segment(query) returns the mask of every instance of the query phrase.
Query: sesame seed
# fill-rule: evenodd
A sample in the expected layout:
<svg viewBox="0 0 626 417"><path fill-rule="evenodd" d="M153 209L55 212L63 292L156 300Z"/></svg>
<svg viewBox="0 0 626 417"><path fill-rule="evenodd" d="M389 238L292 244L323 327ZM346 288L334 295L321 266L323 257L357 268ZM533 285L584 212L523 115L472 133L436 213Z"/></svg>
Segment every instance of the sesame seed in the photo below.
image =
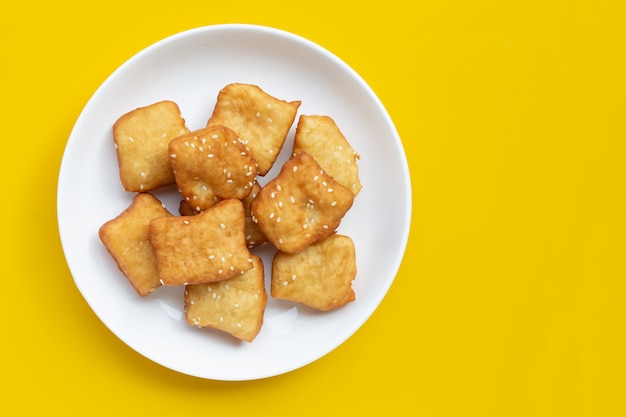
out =
<svg viewBox="0 0 626 417"><path fill-rule="evenodd" d="M227 282L225 285L225 289L228 290L230 289L230 286Z"/></svg>
<svg viewBox="0 0 626 417"><path fill-rule="evenodd" d="M206 138L202 138L202 144L206 144Z"/></svg>
<svg viewBox="0 0 626 417"><path fill-rule="evenodd" d="M221 258L222 263L225 263L225 258L223 255Z"/></svg>
<svg viewBox="0 0 626 417"><path fill-rule="evenodd" d="M331 206L334 207L335 207L337 203L338 202L334 201L332 203L331 201Z"/></svg>
<svg viewBox="0 0 626 417"><path fill-rule="evenodd" d="M324 181L323 180L322 185L326 187L328 185L326 181Z"/></svg>
<svg viewBox="0 0 626 417"><path fill-rule="evenodd" d="M321 227L323 227L323 229L328 229L328 225L325 224Z"/></svg>
<svg viewBox="0 0 626 417"><path fill-rule="evenodd" d="M128 139L130 142L134 142L134 138L130 137L128 137Z"/></svg>
<svg viewBox="0 0 626 417"><path fill-rule="evenodd" d="M213 139L217 139L218 137L218 135L217 134L213 134L212 137Z"/></svg>
<svg viewBox="0 0 626 417"><path fill-rule="evenodd" d="M144 190L144 184L140 184L140 190Z"/></svg>
<svg viewBox="0 0 626 417"><path fill-rule="evenodd" d="M233 306L233 307L238 308L239 308L239 304L238 303L234 303Z"/></svg>
<svg viewBox="0 0 626 417"><path fill-rule="evenodd" d="M233 265L232 265L229 267L230 271L234 271L235 269Z"/></svg>
<svg viewBox="0 0 626 417"><path fill-rule="evenodd" d="M142 178L146 178L146 173L145 172L141 172L141 174Z"/></svg>
<svg viewBox="0 0 626 417"><path fill-rule="evenodd" d="M184 142L185 146L188 146L189 148L190 145L188 141L186 141Z"/></svg>
<svg viewBox="0 0 626 417"><path fill-rule="evenodd" d="M257 112L256 115L256 117L260 117L261 113L259 112Z"/></svg>
<svg viewBox="0 0 626 417"><path fill-rule="evenodd" d="M295 280L296 279L296 275L294 273L291 277L292 280Z"/></svg>
<svg viewBox="0 0 626 417"><path fill-rule="evenodd" d="M278 204L278 206L282 208L283 206L283 205L282 201L279 201Z"/></svg>
<svg viewBox="0 0 626 417"><path fill-rule="evenodd" d="M188 225L189 223L189 221L187 220L182 221L184 222L184 224Z"/></svg>
<svg viewBox="0 0 626 417"><path fill-rule="evenodd" d="M279 244L283 244L283 239L281 238L279 238L278 241Z"/></svg>
<svg viewBox="0 0 626 417"><path fill-rule="evenodd" d="M173 153L169 156L172 158L176 158L176 155L177 154Z"/></svg>
<svg viewBox="0 0 626 417"><path fill-rule="evenodd" d="M273 219L275 215L273 211L271 214L270 212L269 218L272 219Z"/></svg>
<svg viewBox="0 0 626 417"><path fill-rule="evenodd" d="M272 192L270 195L271 198L275 198L275 192Z"/></svg>
<svg viewBox="0 0 626 417"><path fill-rule="evenodd" d="M278 191L282 191L282 187L279 185L276 186L276 187Z"/></svg>
<svg viewBox="0 0 626 417"><path fill-rule="evenodd" d="M236 323L237 327L241 328L242 326L242 324L238 322Z"/></svg>
<svg viewBox="0 0 626 417"><path fill-rule="evenodd" d="M202 146L199 146L198 149L200 152L204 152L202 151L204 150Z"/></svg>
<svg viewBox="0 0 626 417"><path fill-rule="evenodd" d="M207 154L207 158L213 158L214 156L214 154Z"/></svg>
<svg viewBox="0 0 626 417"><path fill-rule="evenodd" d="M223 231L226 227L225 224L221 223L220 224L220 227Z"/></svg>
<svg viewBox="0 0 626 417"><path fill-rule="evenodd" d="M319 178L320 177L316 175L313 179L313 181L317 181Z"/></svg>
<svg viewBox="0 0 626 417"><path fill-rule="evenodd" d="M276 220L277 223L280 223L281 219L281 217L277 217Z"/></svg>
<svg viewBox="0 0 626 417"><path fill-rule="evenodd" d="M332 194L333 190L332 188L328 188L327 190L330 194L331 192Z"/></svg>
<svg viewBox="0 0 626 417"><path fill-rule="evenodd" d="M212 291L212 287L211 286L207 286L207 291L210 292Z"/></svg>
<svg viewBox="0 0 626 417"><path fill-rule="evenodd" d="M290 201L293 205L295 203L295 199L292 195L290 198Z"/></svg>
<svg viewBox="0 0 626 417"><path fill-rule="evenodd" d="M287 286L289 282L288 281L284 281L283 284L283 286Z"/></svg>
<svg viewBox="0 0 626 417"><path fill-rule="evenodd" d="M214 291L212 294L212 298L214 299L218 296L217 295Z"/></svg>
<svg viewBox="0 0 626 417"><path fill-rule="evenodd" d="M294 165L293 170L294 173L297 172L298 167L296 165L295 167Z"/></svg>
<svg viewBox="0 0 626 417"><path fill-rule="evenodd" d="M224 320L223 316L220 316L220 321L223 322Z"/></svg>
<svg viewBox="0 0 626 417"><path fill-rule="evenodd" d="M223 272L222 268L221 270L220 268L218 271L218 274L222 274Z"/></svg>

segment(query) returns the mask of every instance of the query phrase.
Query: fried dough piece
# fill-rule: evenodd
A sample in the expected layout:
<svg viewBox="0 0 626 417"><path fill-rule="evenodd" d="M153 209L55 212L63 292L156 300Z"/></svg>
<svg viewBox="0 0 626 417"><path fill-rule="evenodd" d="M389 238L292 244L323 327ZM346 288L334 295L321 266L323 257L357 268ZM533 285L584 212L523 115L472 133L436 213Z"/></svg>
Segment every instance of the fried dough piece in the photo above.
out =
<svg viewBox="0 0 626 417"><path fill-rule="evenodd" d="M243 203L235 199L228 199L221 202L197 215L193 216L159 218L152 221L149 226L150 240L154 249L162 285L181 285L214 282L228 279L252 268L249 251L245 243L244 228L245 223Z"/></svg>
<svg viewBox="0 0 626 417"><path fill-rule="evenodd" d="M139 295L143 297L147 296L161 285L155 255L149 239L149 227L150 221L156 218L172 216L171 214L156 197L148 193L139 193L134 198L130 206L115 218L103 224L98 231L100 239L117 264L119 268Z"/></svg>
<svg viewBox="0 0 626 417"><path fill-rule="evenodd" d="M176 183L180 192L194 210L198 213L211 207L221 200L228 199L242 199L250 194L257 173L256 162L238 138L234 131L221 125L216 125L179 136L171 141L169 145L169 153Z"/></svg>
<svg viewBox="0 0 626 417"><path fill-rule="evenodd" d="M295 134L293 150L294 155L304 150L316 159L322 168L338 182L352 191L355 196L360 192L362 185L359 179L357 161L359 157L331 117L322 115L301 115L299 119Z"/></svg>
<svg viewBox="0 0 626 417"><path fill-rule="evenodd" d="M355 300L355 294L352 288L352 283L356 276L356 263L354 243L349 237L335 234L326 239L311 245L299 253L293 254L277 252L273 260L270 292L273 297L298 302L318 310L325 311L333 310L343 306Z"/></svg>
<svg viewBox="0 0 626 417"><path fill-rule="evenodd" d="M263 187L251 204L252 217L271 243L281 251L291 253L299 252L311 244L330 236L336 229L354 201L354 194L331 177L322 169L312 156L302 151L285 162L279 174Z"/></svg>
<svg viewBox="0 0 626 417"><path fill-rule="evenodd" d="M168 143L174 138L189 131L182 116L177 104L171 101L161 101L145 107L140 107L121 116L113 126L113 137L116 149L119 167L119 173L122 184L126 191L137 192L151 191L160 187L174 184L175 179L170 164L168 153Z"/></svg>
<svg viewBox="0 0 626 417"><path fill-rule="evenodd" d="M301 102L297 101L288 102L271 96L257 86L249 84L234 83L226 86L219 92L213 113L208 121L206 126L223 125L233 129L246 146L258 164L258 172L259 176L265 176L272 167L282 148L288 133L295 119L296 114Z"/></svg>
<svg viewBox="0 0 626 417"><path fill-rule="evenodd" d="M249 342L254 340L262 327L264 312L267 302L267 295L264 282L264 268L261 258L255 255L251 255L252 268L244 273L227 280L215 283L190 285L186 286L184 296L185 313L186 321L193 326L214 328L226 332L239 339Z"/></svg>

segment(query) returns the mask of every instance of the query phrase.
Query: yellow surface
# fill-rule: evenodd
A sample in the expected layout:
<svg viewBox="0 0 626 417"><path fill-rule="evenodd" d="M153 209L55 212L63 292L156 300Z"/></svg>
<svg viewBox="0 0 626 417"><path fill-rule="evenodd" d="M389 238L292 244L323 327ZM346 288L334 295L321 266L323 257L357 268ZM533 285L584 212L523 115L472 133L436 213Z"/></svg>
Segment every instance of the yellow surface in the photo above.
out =
<svg viewBox="0 0 626 417"><path fill-rule="evenodd" d="M626 414L626 220L626 15L620 1L414 1L219 2L81 1L4 3L0 16L3 170L5 185L2 208L2 330L0 415L31 415L105 415L303 415L544 416L614 416ZM386 106L402 137L411 169L414 210L410 239L404 263L386 299L367 323L348 342L315 363L288 374L260 381L223 383L181 375L150 362L122 343L96 318L77 290L63 258L56 225L56 180L65 143L83 106L103 80L129 57L158 40L184 30L217 23L254 23L285 29L315 41L341 57L364 77Z"/></svg>

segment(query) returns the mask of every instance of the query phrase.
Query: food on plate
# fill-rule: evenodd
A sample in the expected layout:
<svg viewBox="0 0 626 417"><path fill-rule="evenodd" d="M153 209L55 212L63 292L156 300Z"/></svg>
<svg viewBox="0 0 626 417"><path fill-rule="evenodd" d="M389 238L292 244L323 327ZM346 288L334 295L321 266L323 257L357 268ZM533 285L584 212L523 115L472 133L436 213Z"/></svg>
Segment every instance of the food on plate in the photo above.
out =
<svg viewBox="0 0 626 417"><path fill-rule="evenodd" d="M116 263L119 268L138 294L143 297L147 296L161 285L159 274L154 253L149 236L149 227L150 221L156 218L168 217L172 216L159 200L149 193L138 193L127 208L115 218L108 221L99 228L99 238Z"/></svg>
<svg viewBox="0 0 626 417"><path fill-rule="evenodd" d="M278 250L290 253L299 252L311 244L332 235L344 216L353 204L354 194L336 181L322 169L312 156L305 152L301 152L285 162L279 174L261 189L251 204L252 217L268 239Z"/></svg>
<svg viewBox="0 0 626 417"><path fill-rule="evenodd" d="M304 151L313 156L323 169L338 182L352 191L355 196L360 192L362 185L359 179L357 161L359 157L331 117L324 115L300 115L294 138L293 154Z"/></svg>
<svg viewBox="0 0 626 417"><path fill-rule="evenodd" d="M267 302L267 295L264 282L264 268L261 258L255 255L251 255L252 269L225 281L206 284L186 285L184 296L185 319L191 326L215 328L228 333L237 338L251 343L258 334L262 326L264 313Z"/></svg>
<svg viewBox="0 0 626 417"><path fill-rule="evenodd" d="M355 294L352 288L352 283L356 275L356 263L354 242L348 237L343 235L335 234L310 246L298 253L292 254L281 252L276 253L272 261L271 293L272 297L298 302L318 310L327 311L336 309L355 300Z"/></svg>
<svg viewBox="0 0 626 417"><path fill-rule="evenodd" d="M133 110L121 116L113 125L113 139L115 144L119 168L120 179L125 190L132 192L138 192L151 191L161 187L173 184L175 180L172 170L168 153L169 142L174 138L189 131L181 114L179 107L175 102L166 100Z"/></svg>
<svg viewBox="0 0 626 417"><path fill-rule="evenodd" d="M291 129L301 102L277 99L253 84L233 83L222 88L206 125L193 131L188 128L177 104L168 100L141 107L122 115L113 125L113 134L118 160L120 178L125 190L136 194L127 209L100 227L99 238L140 297L145 297L161 286L185 286L183 305L186 322L193 326L218 329L244 341L252 342L260 332L268 299L263 259L252 251L269 242L274 249L269 286L271 296L325 311L337 309L356 299L352 284L356 274L355 246L350 237L336 233L337 229L362 188L357 165L358 155L330 116L301 115L293 136L292 151L276 175L259 182L273 167ZM171 214L157 197L161 193L179 198L178 216ZM149 192L158 189L156 196Z"/></svg>
<svg viewBox="0 0 626 417"><path fill-rule="evenodd" d="M232 130L226 127L217 125L205 128L181 135L171 140L169 144L169 156L178 189L182 195L197 214L211 207L221 200L228 199L242 199L250 195L257 173L256 162Z"/></svg>
<svg viewBox="0 0 626 417"><path fill-rule="evenodd" d="M252 268L249 251L245 242L244 229L245 224L243 203L235 198L223 201L195 216L174 216L158 218L151 221L149 226L150 240L155 252L160 279L163 285L182 285L222 281L233 277Z"/></svg>
<svg viewBox="0 0 626 417"><path fill-rule="evenodd" d="M219 92L214 110L207 123L208 126L217 125L226 126L236 132L258 164L258 172L259 176L265 176L274 164L281 150L292 125L301 102L297 101L288 102L271 96L256 85L238 83L234 83L226 86Z"/></svg>

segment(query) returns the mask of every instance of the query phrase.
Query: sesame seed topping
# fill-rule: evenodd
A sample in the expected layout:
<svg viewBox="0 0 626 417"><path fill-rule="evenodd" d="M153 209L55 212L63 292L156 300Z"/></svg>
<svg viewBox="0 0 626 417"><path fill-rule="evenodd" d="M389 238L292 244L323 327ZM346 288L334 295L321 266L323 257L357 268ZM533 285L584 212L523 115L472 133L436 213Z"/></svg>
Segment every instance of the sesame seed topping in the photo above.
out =
<svg viewBox="0 0 626 417"><path fill-rule="evenodd" d="M279 238L278 241L279 244L283 244L283 239L281 238Z"/></svg>
<svg viewBox="0 0 626 417"><path fill-rule="evenodd" d="M338 202L334 201L329 204L333 207L335 207L337 203Z"/></svg>
<svg viewBox="0 0 626 417"><path fill-rule="evenodd" d="M287 281L285 281L281 284L283 284L283 286L287 286L289 282Z"/></svg>
<svg viewBox="0 0 626 417"><path fill-rule="evenodd" d="M218 296L217 295L214 291L212 294L212 298L214 299Z"/></svg>
<svg viewBox="0 0 626 417"><path fill-rule="evenodd" d="M183 223L187 225L189 224L189 221L188 220L184 220Z"/></svg>
<svg viewBox="0 0 626 417"><path fill-rule="evenodd" d="M218 139L218 135L217 134L213 134L212 137L214 139Z"/></svg>
<svg viewBox="0 0 626 417"><path fill-rule="evenodd" d="M313 179L313 181L317 181L319 178L320 177L316 175Z"/></svg>
<svg viewBox="0 0 626 417"><path fill-rule="evenodd" d="M146 178L146 173L145 172L141 172L141 174L139 174L143 177L141 178Z"/></svg>
<svg viewBox="0 0 626 417"><path fill-rule="evenodd" d="M237 327L241 328L242 326L242 324L238 322L236 323Z"/></svg>
<svg viewBox="0 0 626 417"><path fill-rule="evenodd" d="M275 215L273 211L271 214L270 212L269 218L272 219L273 219Z"/></svg>
<svg viewBox="0 0 626 417"><path fill-rule="evenodd" d="M295 199L292 195L290 198L290 202L293 204L294 204L296 200Z"/></svg>
<svg viewBox="0 0 626 417"><path fill-rule="evenodd" d="M281 217L277 217L276 220L277 223L280 223L281 219Z"/></svg>
<svg viewBox="0 0 626 417"><path fill-rule="evenodd" d="M220 224L220 227L223 231L226 227L225 224L221 223Z"/></svg>
<svg viewBox="0 0 626 417"><path fill-rule="evenodd" d="M225 285L225 289L228 290L230 289L230 286L227 282Z"/></svg>
<svg viewBox="0 0 626 417"><path fill-rule="evenodd" d="M295 280L296 279L296 275L294 273L291 277L292 280Z"/></svg>
<svg viewBox="0 0 626 417"><path fill-rule="evenodd" d="M134 142L134 138L130 137L128 137L128 139L130 142Z"/></svg>
<svg viewBox="0 0 626 417"><path fill-rule="evenodd" d="M294 173L297 172L298 167L296 165L295 167L294 165L293 170Z"/></svg>
<svg viewBox="0 0 626 417"><path fill-rule="evenodd" d="M271 198L275 198L275 192L272 192L270 195Z"/></svg>
<svg viewBox="0 0 626 417"><path fill-rule="evenodd" d="M233 307L238 308L239 308L239 304L238 303L234 303L233 306Z"/></svg>
<svg viewBox="0 0 626 417"><path fill-rule="evenodd" d="M214 154L207 154L207 158L213 158L214 156Z"/></svg>
<svg viewBox="0 0 626 417"><path fill-rule="evenodd" d="M260 117L261 113L259 112L257 112L256 115L256 117Z"/></svg>
<svg viewBox="0 0 626 417"><path fill-rule="evenodd" d="M229 267L230 271L234 271L235 269L233 265L232 265Z"/></svg>
<svg viewBox="0 0 626 417"><path fill-rule="evenodd" d="M173 153L169 156L172 158L176 158L176 155L177 154Z"/></svg>
<svg viewBox="0 0 626 417"><path fill-rule="evenodd" d="M221 270L220 268L218 271L218 274L222 274L223 272L222 268Z"/></svg>

